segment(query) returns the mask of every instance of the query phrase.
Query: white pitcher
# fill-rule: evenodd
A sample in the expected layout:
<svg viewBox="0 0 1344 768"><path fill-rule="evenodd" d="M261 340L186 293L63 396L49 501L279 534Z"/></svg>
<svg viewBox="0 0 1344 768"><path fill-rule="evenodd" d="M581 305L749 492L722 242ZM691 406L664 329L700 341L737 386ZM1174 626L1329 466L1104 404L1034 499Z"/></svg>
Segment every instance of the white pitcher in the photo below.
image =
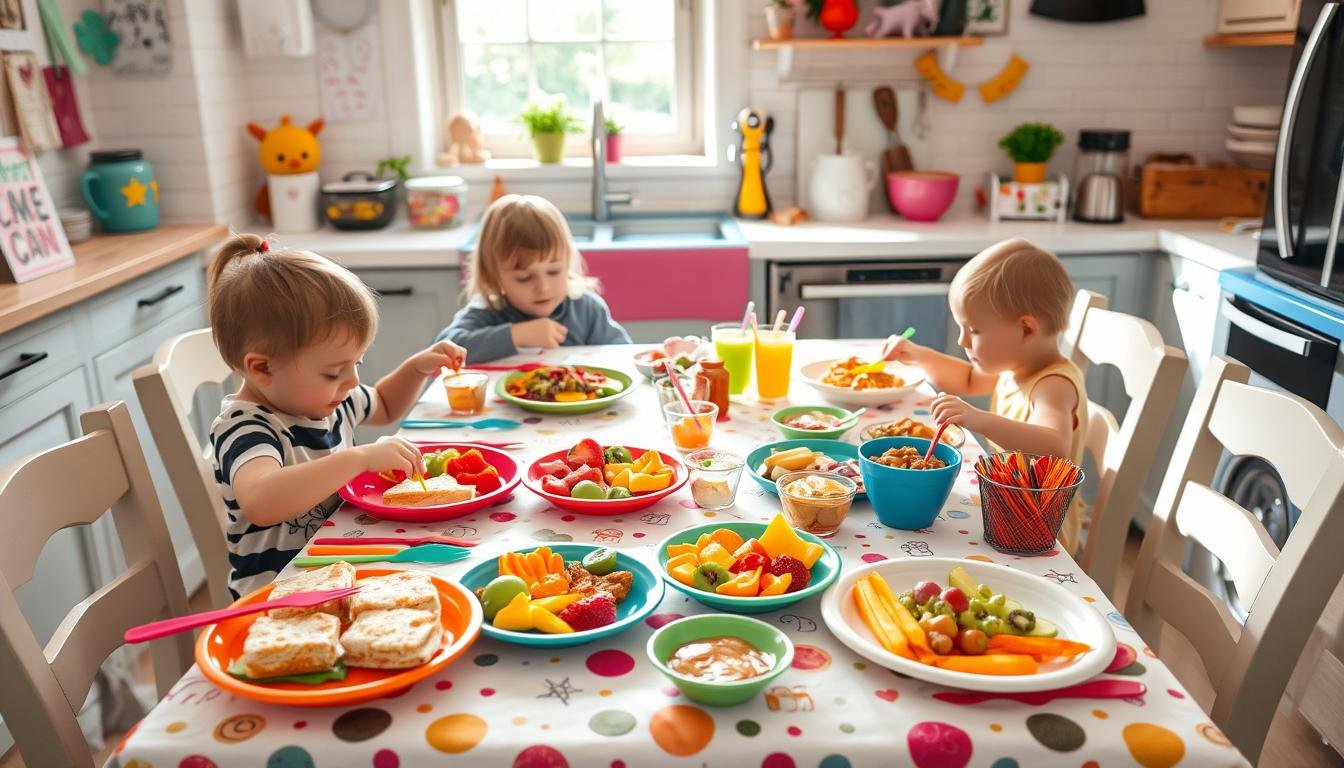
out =
<svg viewBox="0 0 1344 768"><path fill-rule="evenodd" d="M823 154L815 157L810 185L808 211L815 220L831 222L847 222L860 221L868 216L870 193L876 183L877 171L875 164L854 154Z"/></svg>

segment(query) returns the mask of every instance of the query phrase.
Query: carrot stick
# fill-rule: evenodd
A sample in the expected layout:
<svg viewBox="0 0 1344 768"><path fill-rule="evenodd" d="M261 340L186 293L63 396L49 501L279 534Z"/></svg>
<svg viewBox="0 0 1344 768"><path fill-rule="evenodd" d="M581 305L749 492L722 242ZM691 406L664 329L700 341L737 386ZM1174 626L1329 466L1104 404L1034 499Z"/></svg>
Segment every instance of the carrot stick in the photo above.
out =
<svg viewBox="0 0 1344 768"><path fill-rule="evenodd" d="M929 646L926 634L917 621L901 603L892 599L894 617L897 625L905 636L917 660L928 664L936 655ZM880 594L883 589L890 593L890 588L882 578L875 573L870 573L867 579Z"/></svg>
<svg viewBox="0 0 1344 768"><path fill-rule="evenodd" d="M1031 656L1037 661L1046 661L1059 657L1073 657L1091 650L1091 646L1083 643L1057 638L1048 638L1000 634L989 637L988 650L992 652L1001 652L1007 654L1023 654Z"/></svg>
<svg viewBox="0 0 1344 768"><path fill-rule="evenodd" d="M973 674L1010 676L1015 675L1027 675L1036 673L1038 668L1035 660L1028 655L1016 654L985 654L977 656L957 655L935 656L932 662L933 666L949 670Z"/></svg>
<svg viewBox="0 0 1344 768"><path fill-rule="evenodd" d="M915 659L915 655L904 633L898 628L896 616L896 600L888 584L876 574L871 574L866 583L876 599L876 604L880 611L888 617L897 631L899 638L895 643L899 650L892 651L907 658Z"/></svg>
<svg viewBox="0 0 1344 768"><path fill-rule="evenodd" d="M853 592L856 606L865 623L887 652L912 658L905 637L892 618L888 615L875 594L871 585L867 581L861 580L856 584Z"/></svg>

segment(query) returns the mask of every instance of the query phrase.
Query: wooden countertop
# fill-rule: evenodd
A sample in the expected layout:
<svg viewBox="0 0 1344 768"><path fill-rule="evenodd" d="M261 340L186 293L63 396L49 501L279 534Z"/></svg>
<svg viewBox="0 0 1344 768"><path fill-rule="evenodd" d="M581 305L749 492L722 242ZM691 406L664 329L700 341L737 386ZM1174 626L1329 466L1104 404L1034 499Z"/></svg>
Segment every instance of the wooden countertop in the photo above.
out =
<svg viewBox="0 0 1344 768"><path fill-rule="evenodd" d="M227 237L228 227L222 224L167 224L146 232L114 235L100 235L72 246L75 256L74 266L23 284L0 284L0 334L67 307L201 250L212 247Z"/></svg>

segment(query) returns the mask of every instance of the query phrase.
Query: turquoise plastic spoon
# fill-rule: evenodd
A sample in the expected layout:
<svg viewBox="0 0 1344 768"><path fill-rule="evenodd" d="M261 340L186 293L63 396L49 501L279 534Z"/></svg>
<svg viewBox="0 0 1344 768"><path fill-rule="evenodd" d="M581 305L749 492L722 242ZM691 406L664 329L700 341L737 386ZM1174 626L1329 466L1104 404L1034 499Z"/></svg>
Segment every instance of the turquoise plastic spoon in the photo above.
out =
<svg viewBox="0 0 1344 768"><path fill-rule="evenodd" d="M469 556L470 550L465 548L441 544L427 544L407 548L394 554L372 555L352 555L309 557L297 557L291 562L297 567L303 568L325 566L338 562L357 563L380 562L407 562L440 564L454 562Z"/></svg>

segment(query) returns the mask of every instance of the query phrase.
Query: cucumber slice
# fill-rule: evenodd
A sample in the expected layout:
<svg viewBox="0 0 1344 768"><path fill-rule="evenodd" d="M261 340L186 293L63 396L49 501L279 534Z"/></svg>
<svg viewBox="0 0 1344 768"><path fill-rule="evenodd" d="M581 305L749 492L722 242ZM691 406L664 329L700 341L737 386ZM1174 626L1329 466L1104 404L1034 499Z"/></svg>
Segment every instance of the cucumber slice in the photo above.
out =
<svg viewBox="0 0 1344 768"><path fill-rule="evenodd" d="M1058 636L1058 627L1051 622L1038 616L1035 623L1033 630L1026 635L1036 637L1052 638Z"/></svg>

